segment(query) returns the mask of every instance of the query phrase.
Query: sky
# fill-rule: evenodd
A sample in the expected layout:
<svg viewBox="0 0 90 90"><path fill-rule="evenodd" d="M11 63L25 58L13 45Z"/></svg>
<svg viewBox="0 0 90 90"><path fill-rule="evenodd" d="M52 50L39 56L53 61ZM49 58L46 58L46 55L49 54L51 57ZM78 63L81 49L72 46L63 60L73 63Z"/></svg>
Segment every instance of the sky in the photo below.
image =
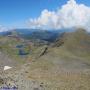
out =
<svg viewBox="0 0 90 90"><path fill-rule="evenodd" d="M89 20L87 20L90 16L89 17L90 11L90 1L88 0L0 0L0 27L3 26L3 27L12 28L24 28L28 27L33 28L52 29L68 28L71 27L82 26L82 27L89 23ZM68 26L67 27L66 23L70 22ZM73 17L67 19L68 15L70 16L68 17ZM82 23L82 21L84 22L86 23ZM73 25L71 25L72 23L73 21ZM82 24L80 25L78 25L80 23ZM78 12L82 11L81 12L81 13ZM75 14L78 13L78 15ZM85 14L83 15L80 14ZM80 21L78 22L76 21ZM75 24L77 23L77 25ZM73 13L70 13L71 12ZM86 15L87 14L89 15Z"/></svg>
<svg viewBox="0 0 90 90"><path fill-rule="evenodd" d="M0 24L6 26L10 27L13 26L17 26L19 27L24 25L26 20L30 18L34 18L38 17L43 9L54 10L58 7L65 3L65 1L63 0L0 0Z"/></svg>

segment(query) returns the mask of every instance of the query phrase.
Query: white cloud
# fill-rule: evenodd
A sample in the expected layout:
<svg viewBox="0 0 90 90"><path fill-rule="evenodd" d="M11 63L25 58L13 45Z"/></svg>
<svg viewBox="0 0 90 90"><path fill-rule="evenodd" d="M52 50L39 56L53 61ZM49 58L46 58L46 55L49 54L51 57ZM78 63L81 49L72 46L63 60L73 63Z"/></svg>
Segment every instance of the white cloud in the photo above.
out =
<svg viewBox="0 0 90 90"><path fill-rule="evenodd" d="M0 25L0 32L8 31L8 28L4 27L5 26Z"/></svg>
<svg viewBox="0 0 90 90"><path fill-rule="evenodd" d="M58 18L55 12L49 12L49 11L45 9L46 10L43 10L40 16L41 17L39 17L35 19L30 19L30 23L29 21L30 24L29 25L33 28L55 28L56 26L56 25Z"/></svg>
<svg viewBox="0 0 90 90"><path fill-rule="evenodd" d="M75 0L70 0L67 2L68 3L64 5L56 11L49 11L46 9L42 11L40 16L38 18L32 19L33 18L29 19L29 24L30 28L34 28L49 29L57 29L68 28L77 27L81 27L85 28L90 31L89 29L90 27L90 7L86 6L83 4L77 4Z"/></svg>

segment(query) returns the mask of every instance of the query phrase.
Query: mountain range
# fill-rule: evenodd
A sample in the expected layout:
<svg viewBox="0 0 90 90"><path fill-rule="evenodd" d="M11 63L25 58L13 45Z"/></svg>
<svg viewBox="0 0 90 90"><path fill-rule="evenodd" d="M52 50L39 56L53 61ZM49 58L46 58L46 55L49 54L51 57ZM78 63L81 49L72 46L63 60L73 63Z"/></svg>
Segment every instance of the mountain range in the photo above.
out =
<svg viewBox="0 0 90 90"><path fill-rule="evenodd" d="M0 70L1 68L0 75L0 87L8 85L6 86L10 87L15 86L19 88L19 90L64 90L71 90L69 89L76 90L90 90L90 86L89 88L90 82L89 78L90 76L90 34L84 29L80 28L72 31L72 29L70 30L48 30L50 31L44 30L22 29L17 29L5 32L1 32L0 35L0 64L1 62ZM2 67L6 66L5 65L13 67L12 70L5 72L4 73ZM4 76L2 73L2 72L5 74ZM4 83L5 81L5 85Z"/></svg>

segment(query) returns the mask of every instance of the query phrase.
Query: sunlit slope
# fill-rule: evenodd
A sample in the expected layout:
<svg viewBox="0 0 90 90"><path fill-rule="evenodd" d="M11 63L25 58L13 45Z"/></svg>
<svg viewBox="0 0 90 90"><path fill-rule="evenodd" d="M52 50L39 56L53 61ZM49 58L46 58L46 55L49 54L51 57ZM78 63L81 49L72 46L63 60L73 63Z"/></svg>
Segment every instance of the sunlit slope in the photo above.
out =
<svg viewBox="0 0 90 90"><path fill-rule="evenodd" d="M37 82L45 84L42 86L46 89L45 90L78 90L89 90L90 88L89 83L90 85L90 78L89 80L90 74L90 37L88 33L86 31L82 30L80 30L73 32L69 33L65 33L56 40L57 41L52 44L54 45L49 46L47 51L44 55L39 58L37 58L37 60L31 64L29 69L28 72L30 73L26 74L28 79L37 81Z"/></svg>
<svg viewBox="0 0 90 90"><path fill-rule="evenodd" d="M86 30L80 29L76 31L71 33L65 33L59 38L58 38L54 44L54 46L61 47L62 47L68 51L78 56L79 55L80 56L89 57L90 55L90 34L85 31Z"/></svg>

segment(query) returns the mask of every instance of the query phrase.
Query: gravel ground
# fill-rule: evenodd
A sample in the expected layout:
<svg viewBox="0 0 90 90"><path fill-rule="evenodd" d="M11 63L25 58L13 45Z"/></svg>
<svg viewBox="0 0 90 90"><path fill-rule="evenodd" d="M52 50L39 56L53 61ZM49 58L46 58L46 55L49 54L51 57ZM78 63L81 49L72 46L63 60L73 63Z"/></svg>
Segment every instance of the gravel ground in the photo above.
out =
<svg viewBox="0 0 90 90"><path fill-rule="evenodd" d="M58 57L50 55L45 55L39 58L35 62L35 60L29 63L27 63L21 66L17 67L15 67L16 63L14 62L6 56L6 58L1 52L0 54L0 62L2 62L0 70L0 88L5 87L11 88L15 88L17 90L90 90L90 65L84 61L77 59L78 60L73 59L67 62L67 60L62 60ZM5 65L12 66L13 68L9 70L5 71L3 71L3 66Z"/></svg>

